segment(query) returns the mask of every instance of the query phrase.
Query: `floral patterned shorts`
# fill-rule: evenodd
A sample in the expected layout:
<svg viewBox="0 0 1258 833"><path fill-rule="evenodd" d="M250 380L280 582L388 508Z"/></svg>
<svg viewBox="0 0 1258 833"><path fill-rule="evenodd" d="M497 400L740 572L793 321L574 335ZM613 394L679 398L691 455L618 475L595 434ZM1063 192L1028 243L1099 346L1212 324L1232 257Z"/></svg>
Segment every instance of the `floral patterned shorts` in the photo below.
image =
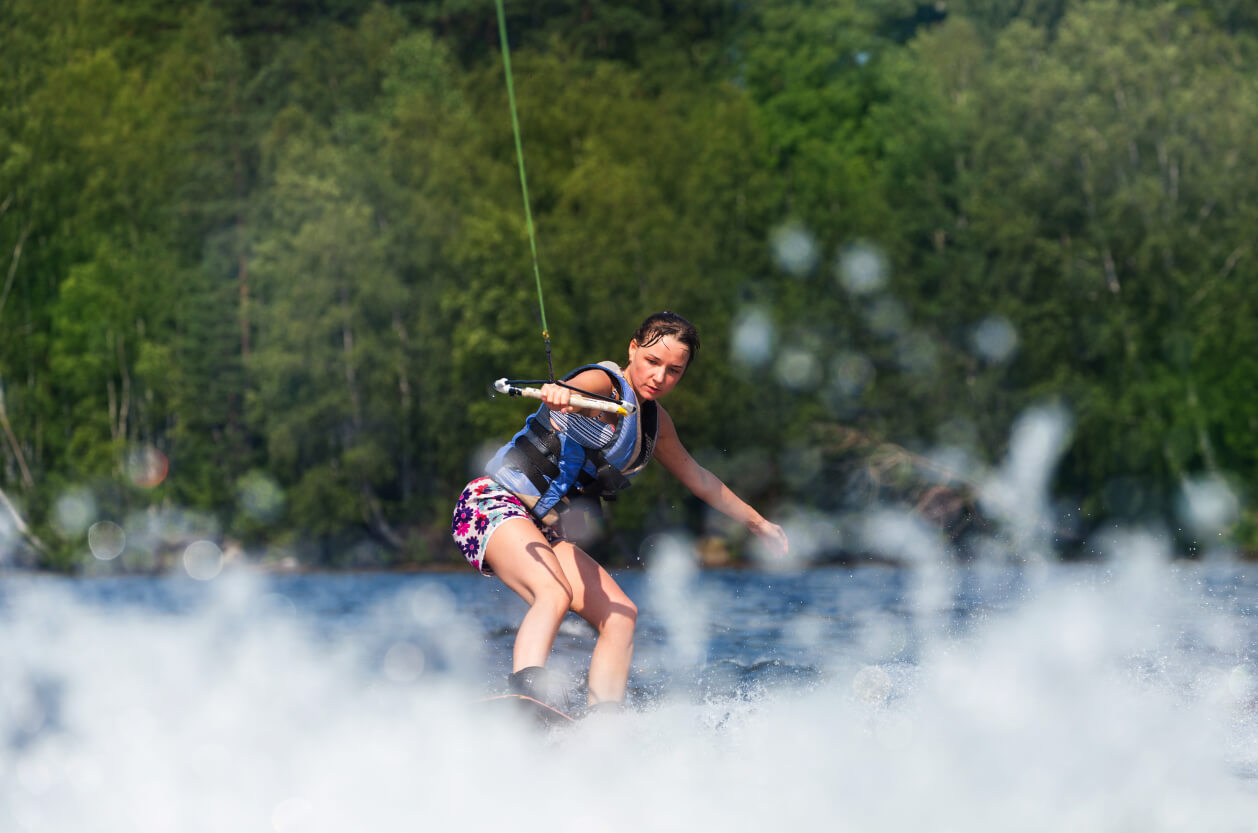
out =
<svg viewBox="0 0 1258 833"><path fill-rule="evenodd" d="M527 518L534 523L550 543L555 544L563 538L556 529L541 524L515 495L487 476L469 482L456 503L452 521L452 533L455 541L463 555L471 566L487 576L493 575L492 571L484 562L484 553L490 537L495 529L506 520L518 517Z"/></svg>

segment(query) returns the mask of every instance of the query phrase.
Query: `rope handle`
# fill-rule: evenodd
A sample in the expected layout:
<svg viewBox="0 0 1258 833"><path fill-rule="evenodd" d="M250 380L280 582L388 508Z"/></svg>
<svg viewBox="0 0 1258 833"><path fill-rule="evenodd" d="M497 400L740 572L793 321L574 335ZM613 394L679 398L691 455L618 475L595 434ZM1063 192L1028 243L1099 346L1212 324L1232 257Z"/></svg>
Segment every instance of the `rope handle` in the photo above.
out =
<svg viewBox="0 0 1258 833"><path fill-rule="evenodd" d="M579 408L596 410L623 416L627 416L637 411L636 406L630 403L611 400L594 399L577 393L573 393L570 400L570 404ZM494 383L494 389L500 393L513 396L542 400L543 396L539 389L530 387L521 387L511 383L505 376Z"/></svg>

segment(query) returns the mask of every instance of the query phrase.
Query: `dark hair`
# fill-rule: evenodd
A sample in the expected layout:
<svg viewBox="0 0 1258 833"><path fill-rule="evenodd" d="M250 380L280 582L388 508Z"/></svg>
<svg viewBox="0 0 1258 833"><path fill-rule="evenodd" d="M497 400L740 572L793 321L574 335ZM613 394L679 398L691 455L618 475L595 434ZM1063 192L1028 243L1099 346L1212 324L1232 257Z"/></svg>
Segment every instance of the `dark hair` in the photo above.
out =
<svg viewBox="0 0 1258 833"><path fill-rule="evenodd" d="M639 347L647 347L667 336L673 337L689 348L687 366L693 361L699 350L700 342L698 331L688 320L673 312L663 311L652 315L645 319L633 336Z"/></svg>

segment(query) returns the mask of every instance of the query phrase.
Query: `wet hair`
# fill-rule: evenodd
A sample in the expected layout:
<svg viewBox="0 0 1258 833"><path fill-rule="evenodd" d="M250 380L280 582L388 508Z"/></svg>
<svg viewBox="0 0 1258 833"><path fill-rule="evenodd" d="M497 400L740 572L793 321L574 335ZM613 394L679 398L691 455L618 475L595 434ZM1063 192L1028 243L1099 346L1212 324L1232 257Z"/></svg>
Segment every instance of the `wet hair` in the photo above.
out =
<svg viewBox="0 0 1258 833"><path fill-rule="evenodd" d="M656 343L666 336L671 336L690 349L686 366L693 361L698 352L700 345L699 335L696 327L683 317L673 312L663 311L647 317L634 334L633 338L640 347L647 347Z"/></svg>

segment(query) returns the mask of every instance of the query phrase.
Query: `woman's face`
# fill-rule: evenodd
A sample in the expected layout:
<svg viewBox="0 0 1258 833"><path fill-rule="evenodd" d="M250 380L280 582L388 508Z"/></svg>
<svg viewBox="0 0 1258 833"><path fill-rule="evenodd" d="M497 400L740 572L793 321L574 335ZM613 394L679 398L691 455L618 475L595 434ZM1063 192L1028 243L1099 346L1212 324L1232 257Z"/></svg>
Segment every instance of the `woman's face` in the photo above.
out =
<svg viewBox="0 0 1258 833"><path fill-rule="evenodd" d="M690 353L689 348L672 336L665 336L646 347L638 346L636 339L631 341L629 347L629 362L625 369L625 375L639 399L648 401L658 399L670 391L682 377L688 364Z"/></svg>

